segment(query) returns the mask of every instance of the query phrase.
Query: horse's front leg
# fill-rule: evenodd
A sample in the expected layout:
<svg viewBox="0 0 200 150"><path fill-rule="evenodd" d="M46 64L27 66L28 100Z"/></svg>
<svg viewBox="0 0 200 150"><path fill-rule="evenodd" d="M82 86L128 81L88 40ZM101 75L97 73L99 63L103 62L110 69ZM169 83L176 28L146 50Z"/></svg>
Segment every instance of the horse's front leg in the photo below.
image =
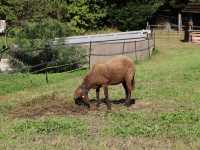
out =
<svg viewBox="0 0 200 150"><path fill-rule="evenodd" d="M84 100L83 98L83 102L85 106L86 105L89 110L90 108L89 99L87 95Z"/></svg>
<svg viewBox="0 0 200 150"><path fill-rule="evenodd" d="M104 92L105 98L105 102L107 106L107 109L110 110L111 110L111 104L109 100L108 91L108 86L104 86Z"/></svg>

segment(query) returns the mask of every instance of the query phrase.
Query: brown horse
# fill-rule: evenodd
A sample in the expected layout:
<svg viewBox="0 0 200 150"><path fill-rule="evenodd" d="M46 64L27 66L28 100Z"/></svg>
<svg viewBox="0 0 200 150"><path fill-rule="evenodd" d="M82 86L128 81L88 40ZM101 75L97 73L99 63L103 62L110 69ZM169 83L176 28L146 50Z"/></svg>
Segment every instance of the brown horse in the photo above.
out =
<svg viewBox="0 0 200 150"><path fill-rule="evenodd" d="M108 91L108 86L111 85L116 85L122 83L123 86L125 90L126 97L125 104L130 107L131 101L131 92L135 85L134 79L135 75L135 66L133 62L129 57L125 56L117 56L109 60L104 63L98 63L94 65L88 73L83 80L82 84L76 89L74 95L74 99L76 104L81 105L83 102L89 109L90 107L88 93L90 89L96 89L97 107L99 107L101 102L99 96L100 88L103 87L104 91L106 105L109 110L111 109L111 104L109 100Z"/></svg>

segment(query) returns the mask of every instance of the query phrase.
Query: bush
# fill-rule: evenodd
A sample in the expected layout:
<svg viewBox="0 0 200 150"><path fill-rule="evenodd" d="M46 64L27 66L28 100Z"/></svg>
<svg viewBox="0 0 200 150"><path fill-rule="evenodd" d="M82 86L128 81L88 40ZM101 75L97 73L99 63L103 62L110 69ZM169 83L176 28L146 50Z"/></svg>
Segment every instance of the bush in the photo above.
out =
<svg viewBox="0 0 200 150"><path fill-rule="evenodd" d="M56 47L58 48L54 49L55 53L56 54L54 58L56 60L52 60L56 63L52 65L66 65L58 70L60 71L71 70L82 67L83 65L87 63L86 51L87 50L81 47L79 47L75 46L77 47L71 46L73 47Z"/></svg>
<svg viewBox="0 0 200 150"><path fill-rule="evenodd" d="M39 70L48 66L71 64L71 65L63 67L58 70L61 71L75 69L81 66L84 58L82 58L86 51L79 47L70 47L58 46L56 47L52 45L52 40L53 42L55 37L65 37L75 33L68 25L52 19L47 19L40 23L32 22L26 22L23 28L15 28L9 32L9 35L16 37L15 43L16 43L15 47L11 48L10 55L12 59L11 60L12 65L19 70L24 70L25 66L30 66L30 71L34 71ZM53 71L58 71L56 69ZM78 61L78 63L74 63ZM59 41L62 42L64 41Z"/></svg>
<svg viewBox="0 0 200 150"><path fill-rule="evenodd" d="M71 70L78 68L82 66L86 63L87 60L86 55L86 50L80 47L62 47L64 46L56 47L47 46L42 49L38 51L25 51L21 49L14 49L10 52L11 60L11 64L19 71L27 71L26 67L24 66L29 66L30 68L29 72L30 71L36 71L46 67L59 66L61 66L53 69L49 69L49 71L54 72L59 72Z"/></svg>

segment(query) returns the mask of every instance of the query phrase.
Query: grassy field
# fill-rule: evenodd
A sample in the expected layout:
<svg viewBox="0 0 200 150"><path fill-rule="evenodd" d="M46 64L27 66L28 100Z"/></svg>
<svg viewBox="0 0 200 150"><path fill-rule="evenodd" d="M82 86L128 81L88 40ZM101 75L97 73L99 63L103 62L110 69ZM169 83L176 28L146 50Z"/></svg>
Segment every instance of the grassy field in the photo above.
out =
<svg viewBox="0 0 200 150"><path fill-rule="evenodd" d="M107 112L105 104L101 105L100 110L96 110L94 105L90 111L75 106L73 100L73 93L75 89L80 83L87 70L78 71L70 73L50 74L49 77L50 83L46 84L44 75L4 74L0 74L0 149L15 149L19 150L28 149L30 150L35 149L39 150L48 149L92 149L114 149L173 149L177 150L182 149L200 149L200 52L200 45L183 43L173 36L169 35L165 38L160 34L161 39L157 39L156 42L158 52L150 59L137 63L136 88L134 95L137 103L128 108L120 104L112 103L112 112ZM116 101L124 97L124 92L121 86L112 86L109 89L111 99ZM89 97L94 98L95 93L92 90Z"/></svg>

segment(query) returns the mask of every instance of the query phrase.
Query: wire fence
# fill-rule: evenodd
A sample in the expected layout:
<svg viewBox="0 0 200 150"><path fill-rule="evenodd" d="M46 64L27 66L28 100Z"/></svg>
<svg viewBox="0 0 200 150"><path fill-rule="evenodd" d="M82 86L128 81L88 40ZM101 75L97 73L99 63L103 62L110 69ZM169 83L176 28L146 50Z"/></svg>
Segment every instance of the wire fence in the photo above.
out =
<svg viewBox="0 0 200 150"><path fill-rule="evenodd" d="M181 30L179 31L179 26L174 24L159 25L160 24L156 25L149 25L148 29L149 28L152 30L160 30L164 31L162 30L169 32L176 32L174 31L178 32L184 32L189 30L193 31L198 30L198 31L200 30L200 26L192 25L191 26L185 25L181 25Z"/></svg>
<svg viewBox="0 0 200 150"><path fill-rule="evenodd" d="M34 74L41 73L45 74L47 83L49 81L48 77L48 73L57 72L64 72L71 71L83 68L90 68L93 64L107 60L108 60L117 55L126 55L132 58L137 61L151 57L152 52L155 47L155 35L153 31L152 33L144 35L146 37L132 37L124 39L122 38L111 40L92 41L73 44L68 43L60 42L56 44L51 44L46 46L42 48L37 48L31 51L27 51L23 53L20 53L24 50L17 47L12 48L10 47L2 50L0 55L6 55L5 58L11 60L11 64L15 64L8 70L12 72L18 72L29 73ZM59 53L59 48L57 47L62 47L64 51L71 50L70 55L71 55L70 59L73 59L69 62L58 63L57 60L51 59L55 53ZM77 51L76 54L71 53L74 49L70 49L70 47L77 47L81 51ZM30 57L35 55L37 55L41 57ZM22 64L23 65L15 68L16 63L18 66ZM80 52L84 49L84 53ZM4 67L10 67L5 65ZM25 60L26 64L23 63Z"/></svg>
<svg viewBox="0 0 200 150"><path fill-rule="evenodd" d="M62 46L66 48L73 46L78 46L83 48L86 50L85 54L80 56L81 57L74 58L75 61L59 64L55 61L50 60L46 60L45 62L36 63L31 65L27 65L17 70L13 69L14 71L23 72L33 73L33 74L37 73L56 72L55 70L68 71L73 70L79 68L86 68L90 67L97 62L101 62L109 59L117 55L126 55L132 57L136 61L145 59L146 58L151 57L152 51L156 46L156 39L163 39L176 38L182 40L185 38L184 31L178 32L178 25L171 25L172 28L164 28L167 26L161 25L150 25L149 28L152 32L145 37L128 38L124 39L123 38L119 38L115 40L110 40L92 41L72 44L61 42L51 45L51 48L54 49L57 47ZM38 48L33 51L29 51L29 53L34 53L42 51L46 51L46 55L50 54L49 53L48 48ZM0 56L5 55L5 53L9 53L9 49L7 47L0 51ZM200 29L200 26L193 26L193 29ZM25 59L30 59L26 56L24 56ZM84 61L80 60L84 58ZM29 61L34 61L33 59ZM174 30L170 30L173 28ZM5 41L7 41L7 37L6 39ZM184 25L183 28L184 30ZM43 56L46 57L48 56Z"/></svg>
<svg viewBox="0 0 200 150"><path fill-rule="evenodd" d="M88 51L89 67L98 62L103 62L110 59L115 56L118 55L126 55L133 58L133 59L137 61L140 60L150 57L152 53L152 51L155 47L155 42L154 37L155 36L151 35L146 38L140 38L136 39L134 38L130 38L121 40L113 40L97 42L90 42L86 44L82 44L80 45L84 47L89 50Z"/></svg>
<svg viewBox="0 0 200 150"><path fill-rule="evenodd" d="M170 27L168 27L165 25L150 25L149 28L151 28L152 31L153 29L156 34L156 39L164 39L175 38L183 42L198 43L196 44L200 43L200 26L182 26L181 30L178 29L178 25L170 25Z"/></svg>

